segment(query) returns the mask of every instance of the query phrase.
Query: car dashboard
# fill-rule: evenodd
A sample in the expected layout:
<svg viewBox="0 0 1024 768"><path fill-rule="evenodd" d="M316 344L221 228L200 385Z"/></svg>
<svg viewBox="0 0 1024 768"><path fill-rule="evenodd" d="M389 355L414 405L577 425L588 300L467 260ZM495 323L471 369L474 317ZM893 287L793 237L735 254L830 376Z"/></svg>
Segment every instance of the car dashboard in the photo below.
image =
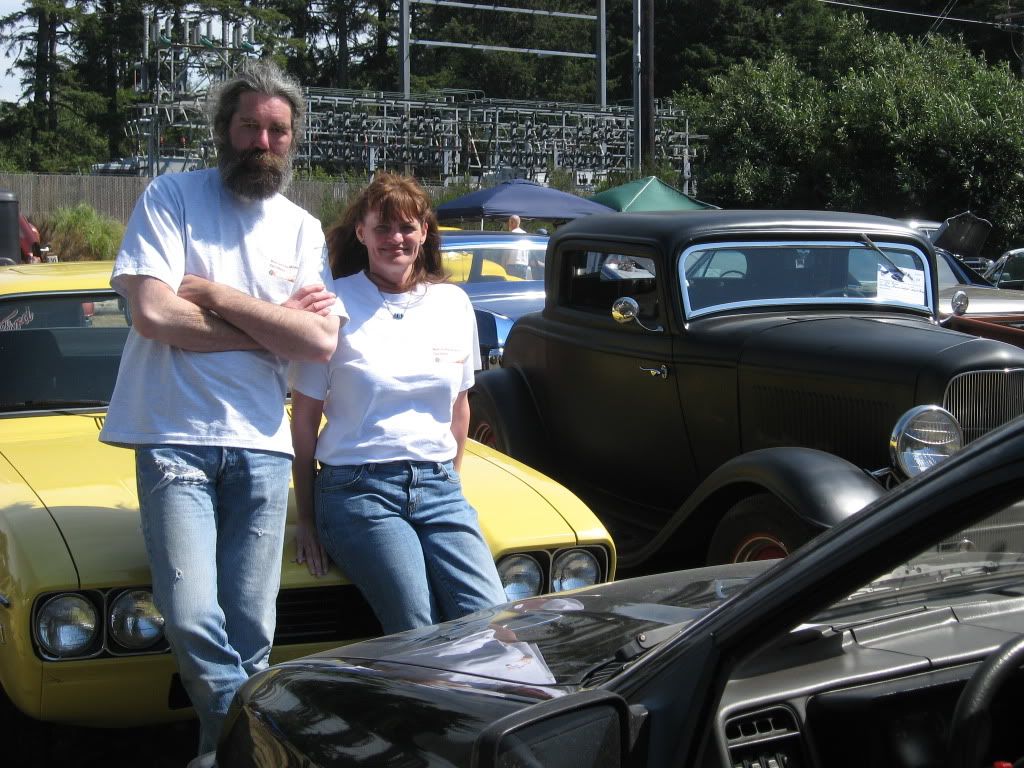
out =
<svg viewBox="0 0 1024 768"><path fill-rule="evenodd" d="M705 761L707 765L741 766L745 768L888 766L895 768L923 768L948 765L948 740L956 704L965 684L985 657L1007 640L1024 633L1024 597L939 606L905 606L853 622L805 625L740 666L733 674L724 692L717 721L718 758ZM1024 672L1020 671L998 692L991 707L992 735L986 765L1002 759L1011 763L1024 756L1024 731L1020 728L1019 715L1024 709Z"/></svg>

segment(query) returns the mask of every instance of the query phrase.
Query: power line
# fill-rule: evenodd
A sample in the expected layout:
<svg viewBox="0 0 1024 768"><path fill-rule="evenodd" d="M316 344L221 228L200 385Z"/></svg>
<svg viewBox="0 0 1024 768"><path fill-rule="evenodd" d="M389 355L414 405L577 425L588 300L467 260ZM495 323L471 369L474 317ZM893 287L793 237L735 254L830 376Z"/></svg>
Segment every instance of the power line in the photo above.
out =
<svg viewBox="0 0 1024 768"><path fill-rule="evenodd" d="M930 13L907 11L873 6L836 0L817 0L825 4L840 6L876 12L896 14L919 17L942 21L948 21L989 26L1001 29L1023 29L1022 25L1003 22L986 21L975 19L960 18Z"/></svg>

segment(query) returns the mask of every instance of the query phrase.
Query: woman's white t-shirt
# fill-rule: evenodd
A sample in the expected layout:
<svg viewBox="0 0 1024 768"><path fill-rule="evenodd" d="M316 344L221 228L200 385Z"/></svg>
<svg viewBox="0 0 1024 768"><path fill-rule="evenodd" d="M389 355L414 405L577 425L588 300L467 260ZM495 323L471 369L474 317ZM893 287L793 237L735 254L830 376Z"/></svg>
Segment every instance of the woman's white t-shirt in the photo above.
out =
<svg viewBox="0 0 1024 768"><path fill-rule="evenodd" d="M340 301L343 319L336 351L328 364L292 363L290 377L291 389L323 402L327 422L318 439L315 458L324 465L349 465L404 460L444 462L453 459L458 448L451 430L452 409L458 394L474 384L474 371L480 367L480 351L474 312L467 294L454 284L421 284L405 295L382 294L363 272L334 281L334 290Z"/></svg>

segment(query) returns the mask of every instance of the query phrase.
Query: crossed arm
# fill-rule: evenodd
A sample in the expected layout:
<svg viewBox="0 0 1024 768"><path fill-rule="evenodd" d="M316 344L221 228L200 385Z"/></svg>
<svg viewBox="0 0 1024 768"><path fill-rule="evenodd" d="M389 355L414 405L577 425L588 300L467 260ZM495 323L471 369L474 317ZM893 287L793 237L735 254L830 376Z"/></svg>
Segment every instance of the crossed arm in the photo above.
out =
<svg viewBox="0 0 1024 768"><path fill-rule="evenodd" d="M232 288L187 274L177 293L159 279L146 276L121 276L121 286L128 300L134 327L142 336L190 351L201 352L265 349L286 359L296 361L325 362L333 354L337 341L339 317L327 314L335 298L321 284L304 286L280 306L256 298Z"/></svg>

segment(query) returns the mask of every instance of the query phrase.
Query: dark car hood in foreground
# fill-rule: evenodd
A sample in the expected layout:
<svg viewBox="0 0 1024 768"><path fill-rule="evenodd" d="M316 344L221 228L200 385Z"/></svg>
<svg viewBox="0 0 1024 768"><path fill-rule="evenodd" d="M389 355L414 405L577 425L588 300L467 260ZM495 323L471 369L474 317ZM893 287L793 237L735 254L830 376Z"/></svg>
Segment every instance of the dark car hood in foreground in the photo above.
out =
<svg viewBox="0 0 1024 768"><path fill-rule="evenodd" d="M730 594L772 564L768 562L737 564L648 576L556 596L546 596L510 603L497 610L477 613L465 619L350 645L309 658L319 660L378 660L422 666L518 684L533 685L577 686L599 667L613 660L617 651L641 633L656 627L692 621L723 602Z"/></svg>
<svg viewBox="0 0 1024 768"><path fill-rule="evenodd" d="M230 729L266 747L271 765L302 765L305 758L317 765L384 765L392 756L405 765L465 765L474 739L484 725L521 707L603 681L636 655L640 634L655 642L662 627L672 627L667 636L716 607L775 561L760 561L636 578L553 597L532 598L474 614L464 619L360 643L278 665L244 685L237 699L244 724ZM289 734L290 741L282 747L281 733ZM419 755L423 762L408 762L411 755Z"/></svg>

